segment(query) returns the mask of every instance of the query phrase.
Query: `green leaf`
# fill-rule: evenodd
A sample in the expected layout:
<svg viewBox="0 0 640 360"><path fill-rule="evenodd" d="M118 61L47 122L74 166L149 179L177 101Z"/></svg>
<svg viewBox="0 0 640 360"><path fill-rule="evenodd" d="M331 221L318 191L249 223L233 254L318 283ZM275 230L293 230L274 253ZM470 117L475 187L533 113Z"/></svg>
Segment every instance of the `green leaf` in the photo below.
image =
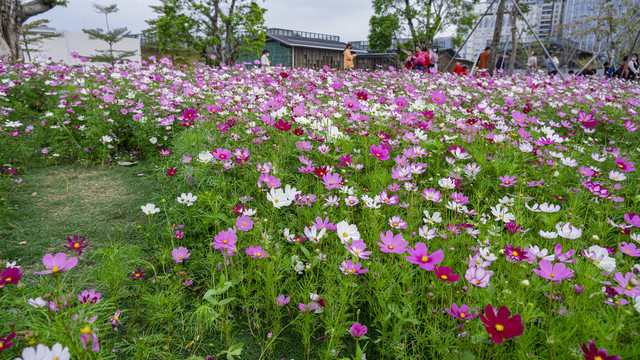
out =
<svg viewBox="0 0 640 360"><path fill-rule="evenodd" d="M311 259L311 255L309 251L310 250L308 250L303 246L300 247L302 251L306 257L307 260L309 261Z"/></svg>
<svg viewBox="0 0 640 360"><path fill-rule="evenodd" d="M218 302L218 306L223 306L227 304L236 299L235 297L231 297L222 300Z"/></svg>

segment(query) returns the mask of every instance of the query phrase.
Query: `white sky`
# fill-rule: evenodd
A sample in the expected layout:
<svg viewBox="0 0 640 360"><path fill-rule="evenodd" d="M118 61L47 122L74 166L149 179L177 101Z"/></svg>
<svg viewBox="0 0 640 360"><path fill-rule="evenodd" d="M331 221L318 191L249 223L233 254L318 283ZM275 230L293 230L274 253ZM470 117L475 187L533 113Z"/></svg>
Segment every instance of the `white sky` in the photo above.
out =
<svg viewBox="0 0 640 360"><path fill-rule="evenodd" d="M367 39L369 27L368 23L373 11L370 0L265 0L258 3L267 10L265 17L267 27L274 27L336 35L340 36L341 41L355 41ZM134 34L139 33L148 27L145 21L157 17L148 5L160 5L160 0L70 0L67 7L58 7L31 19L38 19L43 18L51 20L50 26L60 30L79 32L84 28L106 28L104 16L96 13L92 7L93 2L104 5L117 4L120 12L109 15L109 23L111 28L118 27L126 27Z"/></svg>

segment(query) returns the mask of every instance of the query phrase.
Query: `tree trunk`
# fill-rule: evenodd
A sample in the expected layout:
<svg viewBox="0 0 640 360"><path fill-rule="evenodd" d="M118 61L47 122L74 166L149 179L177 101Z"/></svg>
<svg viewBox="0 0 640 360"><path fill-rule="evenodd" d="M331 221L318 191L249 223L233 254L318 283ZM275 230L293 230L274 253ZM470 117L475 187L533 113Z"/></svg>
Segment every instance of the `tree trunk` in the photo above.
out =
<svg viewBox="0 0 640 360"><path fill-rule="evenodd" d="M411 7L410 0L405 0L405 9L404 14L406 18L411 34L414 43L414 47L417 46L423 46L417 42L417 36L413 22L413 19L410 14L411 14Z"/></svg>
<svg viewBox="0 0 640 360"><path fill-rule="evenodd" d="M500 40L502 28L505 9L505 0L500 0L497 10L496 15L496 21L493 34L489 56L487 68L487 73L491 74L495 67Z"/></svg>
<svg viewBox="0 0 640 360"><path fill-rule="evenodd" d="M509 70L509 74L513 74L514 70L517 53L517 47L518 43L517 34L517 28L516 24L517 18L517 9L513 6L509 14L511 24L512 46L512 51L510 55ZM520 5L519 4L519 0L515 0L516 4Z"/></svg>
<svg viewBox="0 0 640 360"><path fill-rule="evenodd" d="M41 2L41 0L34 0L21 5L20 0L0 0L0 57L4 57L11 61L17 61L22 59L22 51L20 45L19 38L22 24L29 18L49 10L56 5L48 5Z"/></svg>

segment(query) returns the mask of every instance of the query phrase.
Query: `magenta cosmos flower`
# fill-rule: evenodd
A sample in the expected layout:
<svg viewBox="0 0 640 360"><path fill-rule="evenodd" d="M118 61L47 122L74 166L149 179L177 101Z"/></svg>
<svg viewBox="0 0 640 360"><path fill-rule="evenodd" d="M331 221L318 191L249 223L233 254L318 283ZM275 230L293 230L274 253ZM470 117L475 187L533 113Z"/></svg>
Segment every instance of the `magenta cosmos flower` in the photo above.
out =
<svg viewBox="0 0 640 360"><path fill-rule="evenodd" d="M634 257L640 257L640 248L637 248L635 244L633 243L622 242L618 244L619 249L623 254Z"/></svg>
<svg viewBox="0 0 640 360"><path fill-rule="evenodd" d="M562 262L558 263L552 265L549 260L543 260L539 262L540 269L533 269L534 272L541 277L559 283L563 280L573 277L574 272L563 263Z"/></svg>
<svg viewBox="0 0 640 360"><path fill-rule="evenodd" d="M254 221L248 216L246 216L242 215L244 216L239 216L236 221L236 225L238 229L239 230L244 231L248 231L254 228Z"/></svg>
<svg viewBox="0 0 640 360"><path fill-rule="evenodd" d="M591 360L621 360L621 357L616 355L608 355L607 350L603 349L598 349L593 341L589 339L588 348L586 344L581 344L581 348L584 354L583 355L584 359Z"/></svg>
<svg viewBox="0 0 640 360"><path fill-rule="evenodd" d="M382 145L374 146L376 145L371 145L370 149L371 153L375 157L380 160L386 160L390 158L389 154L389 150L384 146Z"/></svg>
<svg viewBox="0 0 640 360"><path fill-rule="evenodd" d="M337 189L338 189L342 187L343 178L340 175L332 173L327 173L322 176L324 186L325 185L326 190Z"/></svg>
<svg viewBox="0 0 640 360"><path fill-rule="evenodd" d="M245 251L246 254L251 256L253 258L260 258L269 257L269 255L263 250L261 246L253 247L255 246L249 246Z"/></svg>
<svg viewBox="0 0 640 360"><path fill-rule="evenodd" d="M456 303L452 303L451 308L445 309L450 315L460 320L469 320L475 318L479 316L477 309L471 309L466 305L462 304L459 308Z"/></svg>
<svg viewBox="0 0 640 360"><path fill-rule="evenodd" d="M521 335L523 332L524 328L521 322L521 315L516 315L510 318L510 310L505 306L501 306L497 313L490 303L485 307L485 315L479 315L487 332L492 335L491 340L497 344L501 344L503 340L515 337Z"/></svg>
<svg viewBox="0 0 640 360"><path fill-rule="evenodd" d="M182 263L184 259L185 260L190 257L191 254L189 253L187 248L183 247L180 247L176 249L173 249L172 253L173 259L178 263Z"/></svg>
<svg viewBox="0 0 640 360"><path fill-rule="evenodd" d="M630 225L636 227L640 228L640 215L634 212L630 212L632 213L626 213L624 216L625 221Z"/></svg>
<svg viewBox="0 0 640 360"><path fill-rule="evenodd" d="M23 272L18 269L19 268L13 267L9 267L0 271L0 289L3 289L5 285L10 283L16 285L18 284L21 279Z"/></svg>
<svg viewBox="0 0 640 360"><path fill-rule="evenodd" d="M426 245L420 241L415 245L415 249L408 246L408 251L410 255L406 256L407 261L412 263L417 264L422 268L429 271L433 271L436 265L442 262L443 258L443 251L441 248L432 254L428 254L428 250Z"/></svg>
<svg viewBox="0 0 640 360"><path fill-rule="evenodd" d="M436 275L439 279L444 281L455 282L459 279L459 275L457 274L452 274L452 269L448 267L444 267L443 266L439 267L436 267L435 270Z"/></svg>
<svg viewBox="0 0 640 360"><path fill-rule="evenodd" d="M73 240L70 236L65 239L67 240L69 245L65 245L64 247L70 250L75 250L79 256L82 254L82 249L90 245L91 244L84 244L86 237L82 237L79 241L79 236L77 235L73 235Z"/></svg>
<svg viewBox="0 0 640 360"><path fill-rule="evenodd" d="M350 329L350 333L357 339L362 337L363 336L367 333L367 327L357 322L352 325Z"/></svg>
<svg viewBox="0 0 640 360"><path fill-rule="evenodd" d="M403 254L406 250L409 243L406 241L404 241L402 234L394 235L392 231L390 230L385 233L380 233L380 238L382 242L376 242L380 247L381 252L388 253L392 253Z"/></svg>
<svg viewBox="0 0 640 360"><path fill-rule="evenodd" d="M515 185L517 182L516 178L514 176L510 176L507 175L499 177L499 179L502 183L498 184L501 186L509 187Z"/></svg>
<svg viewBox="0 0 640 360"><path fill-rule="evenodd" d="M50 254L46 254L43 258L43 265L48 269L40 272L35 272L35 274L52 274L56 275L61 271L69 270L76 266L78 262L78 258L71 258L67 259L66 254L62 253L57 253L55 256Z"/></svg>
<svg viewBox="0 0 640 360"><path fill-rule="evenodd" d="M626 157L618 157L614 160L619 169L624 172L631 172L635 171L634 167L633 167L635 163L630 161L628 162Z"/></svg>
<svg viewBox="0 0 640 360"><path fill-rule="evenodd" d="M286 297L284 296L286 295L282 294L277 298L276 303L280 306L284 306L290 302L290 297Z"/></svg>

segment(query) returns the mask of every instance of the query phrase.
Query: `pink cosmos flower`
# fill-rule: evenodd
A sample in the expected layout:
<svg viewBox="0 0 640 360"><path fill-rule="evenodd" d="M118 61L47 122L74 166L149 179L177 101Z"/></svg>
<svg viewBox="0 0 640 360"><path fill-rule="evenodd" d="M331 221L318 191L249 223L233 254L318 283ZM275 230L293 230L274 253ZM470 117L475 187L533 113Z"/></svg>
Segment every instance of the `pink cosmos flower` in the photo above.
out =
<svg viewBox="0 0 640 360"><path fill-rule="evenodd" d="M483 268L469 267L465 274L465 279L471 284L478 287L484 288L488 286L490 279L493 274L493 271L487 270Z"/></svg>
<svg viewBox="0 0 640 360"><path fill-rule="evenodd" d="M276 301L276 303L280 306L284 306L290 302L290 297L285 297L285 295L283 294L281 294Z"/></svg>
<svg viewBox="0 0 640 360"><path fill-rule="evenodd" d="M368 272L369 269L362 269L361 270L362 264L358 262L358 263L354 264L351 260L346 260L341 263L339 267L340 271L345 275L356 275Z"/></svg>
<svg viewBox="0 0 640 360"><path fill-rule="evenodd" d="M114 314L109 320L109 321L111 324L114 331L118 331L117 323L118 325L119 323L123 331L124 329L124 328L121 321L120 322L121 311L119 310L117 310Z"/></svg>
<svg viewBox="0 0 640 360"><path fill-rule="evenodd" d="M350 246L345 246L345 247L352 255L358 258L363 259L369 259L369 257L368 256L373 252L369 251L365 251L366 247L366 246L365 242L359 239L357 240L353 240Z"/></svg>
<svg viewBox="0 0 640 360"><path fill-rule="evenodd" d="M407 229L407 225L406 221L405 221L398 216L394 216L389 219L389 225L395 229Z"/></svg>
<svg viewBox="0 0 640 360"><path fill-rule="evenodd" d="M97 336L88 325L86 326L80 330L82 335L81 340L83 344L84 349L87 350L87 345L89 341L92 345L91 350L95 352L99 352L99 342Z"/></svg>
<svg viewBox="0 0 640 360"><path fill-rule="evenodd" d="M422 268L429 271L433 271L436 265L442 262L444 256L442 248L431 254L428 254L428 250L426 245L420 241L415 245L415 249L408 246L408 251L410 255L405 256L406 260L412 263L417 264Z"/></svg>
<svg viewBox="0 0 640 360"><path fill-rule="evenodd" d="M21 279L23 272L16 267L9 267L4 269L0 270L0 290L3 289L5 285L10 283L16 285L18 284Z"/></svg>
<svg viewBox="0 0 640 360"><path fill-rule="evenodd" d="M337 189L342 188L342 184L343 178L338 174L327 173L322 176L324 186L325 185L326 190Z"/></svg>
<svg viewBox="0 0 640 360"><path fill-rule="evenodd" d="M244 231L248 231L252 229L254 225L254 223L250 216L239 216L236 221L236 226L239 230Z"/></svg>
<svg viewBox="0 0 640 360"><path fill-rule="evenodd" d="M380 233L380 238L383 243L377 242L380 247L381 252L388 253L393 253L402 254L405 252L409 242L404 241L402 234L394 235L392 231L390 230L385 233Z"/></svg>
<svg viewBox="0 0 640 360"><path fill-rule="evenodd" d="M624 276L620 271L614 274L614 279L620 286L614 288L619 294L628 296L634 298L640 296L640 286L634 285L632 284L632 280L636 280L636 275L631 272L627 272Z"/></svg>
<svg viewBox="0 0 640 360"><path fill-rule="evenodd" d="M357 339L363 336L367 333L367 327L357 322L356 322L351 326L350 331L350 333Z"/></svg>
<svg viewBox="0 0 640 360"><path fill-rule="evenodd" d="M637 248L635 243L630 243L622 242L618 244L618 246L621 252L626 255L634 257L640 257L640 248Z"/></svg>
<svg viewBox="0 0 640 360"><path fill-rule="evenodd" d="M215 249L221 249L225 248L229 250L235 250L235 244L237 240L237 236L235 231L231 228L226 231L222 231L217 234L214 238L214 242L212 244Z"/></svg>
<svg viewBox="0 0 640 360"><path fill-rule="evenodd" d="M62 253L57 253L55 256L50 254L46 254L43 258L43 265L48 269L40 272L35 272L35 274L52 274L56 275L61 271L69 270L76 266L78 262L78 258L71 258L67 259L66 254Z"/></svg>
<svg viewBox="0 0 640 360"><path fill-rule="evenodd" d="M534 272L539 276L552 281L559 283L563 280L573 277L574 273L570 268L567 268L565 264L561 262L552 265L549 260L543 260L539 262L540 269L533 269Z"/></svg>
<svg viewBox="0 0 640 360"><path fill-rule="evenodd" d="M593 340L589 340L588 347L584 343L580 345L582 350L584 354L583 355L584 359L589 360L621 360L622 358L616 355L608 355L607 350L603 349L598 349Z"/></svg>
<svg viewBox="0 0 640 360"><path fill-rule="evenodd" d="M306 305L303 303L299 303L299 304L298 308L303 312L310 312L315 310L318 309L319 305L318 303L314 302L310 302L310 303Z"/></svg>
<svg viewBox="0 0 640 360"><path fill-rule="evenodd" d="M212 152L212 155L218 160L225 161L229 161L232 159L232 155L230 150L221 148L217 148L216 150Z"/></svg>
<svg viewBox="0 0 640 360"><path fill-rule="evenodd" d="M459 279L459 275L457 274L452 274L452 269L448 267L444 267L442 266L440 267L436 267L435 269L435 273L436 275L439 279L444 281L455 282Z"/></svg>
<svg viewBox="0 0 640 360"><path fill-rule="evenodd" d="M513 176L506 175L499 177L499 180L503 182L498 185L506 187L514 186L517 182L516 178Z"/></svg>
<svg viewBox="0 0 640 360"><path fill-rule="evenodd" d="M435 203L438 203L442 201L442 199L441 192L432 188L428 189L423 190L422 194L421 194L426 200L431 201Z"/></svg>
<svg viewBox="0 0 640 360"><path fill-rule="evenodd" d="M370 150L371 154L375 157L380 160L386 160L390 158L389 154L389 150L383 145L377 145L379 146L371 145Z"/></svg>
<svg viewBox="0 0 640 360"><path fill-rule="evenodd" d="M466 305L457 306L456 303L452 303L451 308L445 309L450 315L460 320L469 320L478 317L479 313L477 309L471 309Z"/></svg>
<svg viewBox="0 0 640 360"><path fill-rule="evenodd" d="M626 213L624 216L625 221L630 225L636 227L640 228L640 215L634 212L629 212L631 213Z"/></svg>
<svg viewBox="0 0 640 360"><path fill-rule="evenodd" d="M575 250L571 249L568 251L564 253L562 253L562 245L560 244L556 244L554 248L554 254L557 261L559 261L567 263L574 263L578 260L576 259L569 259L574 255L575 251Z"/></svg>
<svg viewBox="0 0 640 360"><path fill-rule="evenodd" d="M253 258L262 258L269 257L269 255L263 250L261 246L253 247L254 246L249 246L245 251L246 254L251 256Z"/></svg>
<svg viewBox="0 0 640 360"><path fill-rule="evenodd" d="M182 263L184 259L185 260L189 258L191 254L189 253L187 248L183 247L178 247L180 248L174 249L173 248L172 253L173 259L178 263Z"/></svg>

